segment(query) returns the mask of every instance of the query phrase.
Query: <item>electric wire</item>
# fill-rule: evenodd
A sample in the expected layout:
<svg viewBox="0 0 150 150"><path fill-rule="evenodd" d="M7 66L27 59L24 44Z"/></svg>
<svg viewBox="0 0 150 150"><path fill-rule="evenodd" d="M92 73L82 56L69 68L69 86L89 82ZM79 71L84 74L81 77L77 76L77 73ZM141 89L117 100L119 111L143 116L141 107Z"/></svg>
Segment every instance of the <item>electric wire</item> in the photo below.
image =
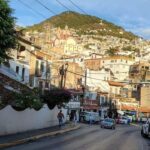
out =
<svg viewBox="0 0 150 150"><path fill-rule="evenodd" d="M46 16L45 16L41 13L31 7L31 6L24 2L20 0L18 0L20 3L26 7L31 10L35 13L41 16L42 18L47 19Z"/></svg>
<svg viewBox="0 0 150 150"><path fill-rule="evenodd" d="M70 3L80 10L82 12L87 15L89 14L82 9L74 2L71 0L67 0L71 2Z"/></svg>
<svg viewBox="0 0 150 150"><path fill-rule="evenodd" d="M49 8L38 0L35 1L37 2L43 7L46 9L51 13L55 15L57 15L54 11Z"/></svg>

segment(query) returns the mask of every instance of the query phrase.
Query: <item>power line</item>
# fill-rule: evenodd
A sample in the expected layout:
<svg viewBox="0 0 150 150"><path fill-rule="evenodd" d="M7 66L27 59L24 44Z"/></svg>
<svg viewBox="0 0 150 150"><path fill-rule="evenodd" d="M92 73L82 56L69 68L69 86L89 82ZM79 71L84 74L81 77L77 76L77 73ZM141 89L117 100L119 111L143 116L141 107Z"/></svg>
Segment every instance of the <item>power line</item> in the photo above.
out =
<svg viewBox="0 0 150 150"><path fill-rule="evenodd" d="M71 0L69 0L71 4L75 6L77 8L82 12L83 12L83 13L88 15L84 10L79 7L76 3Z"/></svg>
<svg viewBox="0 0 150 150"><path fill-rule="evenodd" d="M63 7L68 10L71 11L70 8L69 8L58 0L56 0L57 2L58 3Z"/></svg>
<svg viewBox="0 0 150 150"><path fill-rule="evenodd" d="M45 5L38 0L35 1L39 3L37 4L39 4L44 8L54 15L55 15L65 24L67 23L58 15L56 14L58 13L56 13ZM65 7L65 6L64 5L64 7Z"/></svg>
<svg viewBox="0 0 150 150"><path fill-rule="evenodd" d="M26 7L31 10L35 13L41 16L42 18L47 19L44 15L40 13L31 7L29 6L31 5L27 5L29 4L22 2L24 1L18 0L20 3Z"/></svg>
<svg viewBox="0 0 150 150"><path fill-rule="evenodd" d="M60 5L69 11L71 11L71 9L64 4L58 0L55 1L60 4ZM72 3L74 6L81 10L82 10L82 12L90 17L86 12L76 5L77 4ZM95 28L93 25L89 24L89 23L90 20L85 22L86 23L93 28ZM96 21L94 20L93 20L92 16L91 19L91 20ZM71 0L70 2L72 2ZM74 15L76 15L75 13ZM78 15L78 17L79 17L79 16Z"/></svg>
<svg viewBox="0 0 150 150"><path fill-rule="evenodd" d="M49 11L51 13L55 15L57 15L55 12L46 6L38 0L35 1L37 2L43 7Z"/></svg>

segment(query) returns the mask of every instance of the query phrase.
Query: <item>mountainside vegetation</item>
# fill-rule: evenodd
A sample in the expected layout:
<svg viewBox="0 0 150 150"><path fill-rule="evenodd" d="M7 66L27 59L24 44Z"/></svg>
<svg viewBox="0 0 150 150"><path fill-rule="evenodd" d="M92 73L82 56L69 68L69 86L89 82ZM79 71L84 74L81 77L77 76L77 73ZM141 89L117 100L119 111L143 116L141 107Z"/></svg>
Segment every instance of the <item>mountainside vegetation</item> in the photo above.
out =
<svg viewBox="0 0 150 150"><path fill-rule="evenodd" d="M45 24L51 26L56 27L65 28L66 24L69 28L75 29L78 35L100 35L104 36L108 35L131 40L137 38L137 36L130 32L125 31L123 28L114 24L99 18L94 16L86 15L71 11L67 11L52 17L38 24L33 25L26 28L26 31L40 31L40 32L44 31L44 28Z"/></svg>

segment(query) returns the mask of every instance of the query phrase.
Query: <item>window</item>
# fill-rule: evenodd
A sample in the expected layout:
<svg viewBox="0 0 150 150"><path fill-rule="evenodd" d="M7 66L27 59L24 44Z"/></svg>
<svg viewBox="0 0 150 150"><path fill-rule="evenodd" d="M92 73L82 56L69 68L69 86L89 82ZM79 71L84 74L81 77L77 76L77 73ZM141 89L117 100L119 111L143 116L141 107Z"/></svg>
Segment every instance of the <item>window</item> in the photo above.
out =
<svg viewBox="0 0 150 150"><path fill-rule="evenodd" d="M24 81L25 69L26 68L22 68L22 80Z"/></svg>
<svg viewBox="0 0 150 150"><path fill-rule="evenodd" d="M145 66L145 69L148 70L150 68L147 66Z"/></svg>
<svg viewBox="0 0 150 150"><path fill-rule="evenodd" d="M89 96L90 99L92 99L93 94L90 93Z"/></svg>
<svg viewBox="0 0 150 150"><path fill-rule="evenodd" d="M41 72L44 72L44 62L41 62L40 69Z"/></svg>
<svg viewBox="0 0 150 150"><path fill-rule="evenodd" d="M16 73L19 74L19 66L16 66Z"/></svg>
<svg viewBox="0 0 150 150"><path fill-rule="evenodd" d="M34 85L34 76L31 75L29 79L30 87L33 87Z"/></svg>
<svg viewBox="0 0 150 150"><path fill-rule="evenodd" d="M49 83L47 82L45 82L45 88L49 88Z"/></svg>
<svg viewBox="0 0 150 150"><path fill-rule="evenodd" d="M100 98L100 104L104 104L105 102L105 98L106 97L102 96Z"/></svg>
<svg viewBox="0 0 150 150"><path fill-rule="evenodd" d="M39 89L42 90L43 88L43 82L41 80L39 83Z"/></svg>
<svg viewBox="0 0 150 150"><path fill-rule="evenodd" d="M42 76L41 75L41 70L39 68L39 61L37 59L36 63L35 72L36 77Z"/></svg>
<svg viewBox="0 0 150 150"><path fill-rule="evenodd" d="M25 46L20 46L20 49L18 50L23 51L26 49Z"/></svg>

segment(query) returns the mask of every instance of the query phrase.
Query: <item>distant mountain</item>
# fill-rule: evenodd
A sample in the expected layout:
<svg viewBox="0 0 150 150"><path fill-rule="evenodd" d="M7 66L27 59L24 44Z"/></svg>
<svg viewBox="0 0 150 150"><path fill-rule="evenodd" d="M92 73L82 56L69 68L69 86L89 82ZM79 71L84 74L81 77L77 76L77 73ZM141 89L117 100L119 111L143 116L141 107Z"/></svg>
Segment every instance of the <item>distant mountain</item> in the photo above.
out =
<svg viewBox="0 0 150 150"><path fill-rule="evenodd" d="M36 30L39 31L43 31L45 23L58 27L64 28L66 25L70 28L76 29L77 30L77 34L81 35L84 34L89 34L104 35L104 36L108 35L131 40L137 38L137 36L130 32L125 31L123 28L107 21L94 16L86 15L71 11L67 11L52 17L38 24L33 25L26 28L26 31L32 31Z"/></svg>

